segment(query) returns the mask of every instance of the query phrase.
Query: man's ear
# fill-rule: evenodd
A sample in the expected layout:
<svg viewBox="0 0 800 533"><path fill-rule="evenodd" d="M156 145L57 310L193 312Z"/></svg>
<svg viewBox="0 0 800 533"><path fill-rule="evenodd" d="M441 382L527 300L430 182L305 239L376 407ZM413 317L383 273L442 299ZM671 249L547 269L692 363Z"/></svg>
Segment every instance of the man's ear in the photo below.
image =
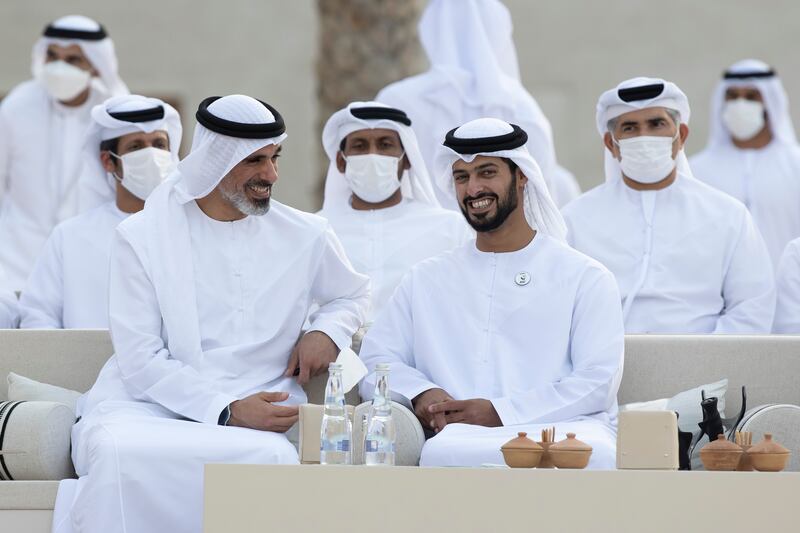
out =
<svg viewBox="0 0 800 533"><path fill-rule="evenodd" d="M689 133L689 129L687 125L682 123L681 123L679 127L679 134L681 142L682 147L685 143L688 137Z"/></svg>
<svg viewBox="0 0 800 533"><path fill-rule="evenodd" d="M518 167L515 172L516 172L518 180L518 184L520 188L524 189L524 186L527 184L528 180L527 176L523 173L521 169Z"/></svg>
<svg viewBox="0 0 800 533"><path fill-rule="evenodd" d="M610 132L606 132L603 137L603 141L604 145L612 154L616 159L620 158L618 146L614 143L612 135Z"/></svg>
<svg viewBox="0 0 800 533"><path fill-rule="evenodd" d="M610 132L606 132L603 137L603 141L604 145L607 149L613 153L614 151L615 145L614 145L612 136Z"/></svg>
<svg viewBox="0 0 800 533"><path fill-rule="evenodd" d="M112 173L116 171L116 167L115 162L112 155L107 151L101 151L100 154L100 160L103 167L106 172Z"/></svg>
<svg viewBox="0 0 800 533"><path fill-rule="evenodd" d="M403 156L402 166L403 170L408 170L411 168L411 164L409 159L407 155Z"/></svg>
<svg viewBox="0 0 800 533"><path fill-rule="evenodd" d="M346 168L346 162L343 156L341 151L338 151L336 155L336 164L337 168L340 173L344 173Z"/></svg>

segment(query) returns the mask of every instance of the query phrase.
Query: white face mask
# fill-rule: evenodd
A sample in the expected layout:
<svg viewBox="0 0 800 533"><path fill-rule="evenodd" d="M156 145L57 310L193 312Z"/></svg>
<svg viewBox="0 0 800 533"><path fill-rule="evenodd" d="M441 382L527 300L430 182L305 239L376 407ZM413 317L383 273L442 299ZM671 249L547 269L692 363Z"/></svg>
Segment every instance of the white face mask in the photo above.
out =
<svg viewBox="0 0 800 533"><path fill-rule="evenodd" d="M43 84L50 95L57 100L62 101L69 101L76 97L88 87L92 77L90 72L86 71L60 60L51 62L45 64L40 75L40 79Z"/></svg>
<svg viewBox="0 0 800 533"><path fill-rule="evenodd" d="M150 147L127 153L121 156L110 153L122 161L123 177L121 178L114 173L113 175L122 186L141 200L146 200L150 193L175 169L176 164L171 153L167 150Z"/></svg>
<svg viewBox="0 0 800 533"><path fill-rule="evenodd" d="M725 102L722 114L722 120L731 135L734 139L742 141L751 139L762 130L765 124L765 116L763 103L742 98L739 98Z"/></svg>
<svg viewBox="0 0 800 533"><path fill-rule="evenodd" d="M398 177L398 169L401 158L371 153L363 155L352 155L346 158L345 178L352 192L361 199L370 203L379 203L389 198L401 186Z"/></svg>
<svg viewBox="0 0 800 533"><path fill-rule="evenodd" d="M667 177L676 166L676 160L672 158L673 144L679 134L679 130L674 137L652 136L641 136L613 141L618 145L620 152L620 165L624 175L634 181L647 184L656 183Z"/></svg>

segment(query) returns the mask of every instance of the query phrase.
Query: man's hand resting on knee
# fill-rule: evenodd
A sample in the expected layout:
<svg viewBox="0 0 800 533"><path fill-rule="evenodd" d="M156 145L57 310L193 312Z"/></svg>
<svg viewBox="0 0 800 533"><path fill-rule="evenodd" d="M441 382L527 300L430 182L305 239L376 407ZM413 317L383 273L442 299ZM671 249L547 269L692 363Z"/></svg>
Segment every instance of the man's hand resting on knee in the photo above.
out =
<svg viewBox="0 0 800 533"><path fill-rule="evenodd" d="M458 400L450 400L441 402L428 407L434 417L444 416L446 423L460 423L484 426L489 427L501 427L503 424L494 406L490 400L477 398L478 399Z"/></svg>
<svg viewBox="0 0 800 533"><path fill-rule="evenodd" d="M422 425L438 433L446 426L445 413L433 413L430 409L432 406L446 401L451 401L452 397L445 390L438 388L434 388L421 393L412 400L415 414L420 421Z"/></svg>
<svg viewBox="0 0 800 533"><path fill-rule="evenodd" d="M230 404L230 418L228 422L228 426L237 426L260 430L285 433L297 422L299 414L299 406L279 406L272 403L284 401L288 398L289 394L285 392L259 392Z"/></svg>

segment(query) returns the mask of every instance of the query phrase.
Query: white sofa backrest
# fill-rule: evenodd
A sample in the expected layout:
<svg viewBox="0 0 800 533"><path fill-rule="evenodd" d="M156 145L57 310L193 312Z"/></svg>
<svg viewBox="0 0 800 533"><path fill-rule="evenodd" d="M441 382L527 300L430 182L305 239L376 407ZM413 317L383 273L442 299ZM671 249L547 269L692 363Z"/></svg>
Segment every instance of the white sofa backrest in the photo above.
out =
<svg viewBox="0 0 800 533"><path fill-rule="evenodd" d="M734 336L626 335L625 369L618 397L620 404L668 397L687 389L724 378L729 378L726 414L733 415L740 406L740 387L747 384L750 407L766 403L790 403L800 405L800 336ZM114 351L107 330L0 330L0 400L6 399L7 387L5 376L11 371L36 380L83 392L91 387L104 363ZM324 374L313 379L306 388L310 403L322 404L326 379ZM348 395L348 403L359 403L355 390Z"/></svg>
<svg viewBox="0 0 800 533"><path fill-rule="evenodd" d="M35 380L82 392L87 391L93 384L102 367L113 352L113 347L107 330L0 330L0 399L7 399L7 373L14 372Z"/></svg>
<svg viewBox="0 0 800 533"><path fill-rule="evenodd" d="M113 347L108 330L0 330L0 400L7 400L7 373L13 372L35 380L82 392L87 391L94 383L102 367L113 352ZM314 378L305 388L310 403L323 404L327 376L323 374ZM359 404L357 389L349 393L347 397L349 404Z"/></svg>
<svg viewBox="0 0 800 533"><path fill-rule="evenodd" d="M749 408L766 403L788 403L800 405L800 336L668 335L628 335L626 339L625 366L618 398L620 404L670 397L682 391L725 378L729 380L725 412L726 416L734 416L741 406L741 386L746 384Z"/></svg>

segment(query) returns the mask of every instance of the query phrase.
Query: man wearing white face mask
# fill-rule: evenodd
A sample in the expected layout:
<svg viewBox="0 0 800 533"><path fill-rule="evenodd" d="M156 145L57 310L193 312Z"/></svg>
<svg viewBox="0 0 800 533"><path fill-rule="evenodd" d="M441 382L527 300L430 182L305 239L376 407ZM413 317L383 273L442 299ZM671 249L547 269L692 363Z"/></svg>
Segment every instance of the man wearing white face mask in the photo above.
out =
<svg viewBox="0 0 800 533"><path fill-rule="evenodd" d="M129 91L118 75L113 43L99 23L82 16L66 16L47 26L42 37L34 44L32 67L34 78L15 87L0 105L0 244L0 262L5 266L12 288L21 289L46 239L56 224L102 202L83 202L79 181L82 174L80 150L92 107L115 95L125 94Z"/></svg>
<svg viewBox="0 0 800 533"><path fill-rule="evenodd" d="M567 205L563 212L572 246L601 262L615 274L620 289L626 333L769 333L776 301L773 274L766 245L744 204L694 178L683 151L688 132L690 110L686 96L675 84L659 79L635 77L602 94L597 106L596 124L604 143L606 182Z"/></svg>
<svg viewBox="0 0 800 533"><path fill-rule="evenodd" d="M369 276L372 284L371 310L368 315L368 323L380 311L408 270L418 262L461 245L471 238L472 234L462 217L455 212L441 208L436 198L409 119L403 111L375 102L354 102L333 114L323 130L323 144L331 162L326 180L325 197L321 215L327 218L341 242L355 270Z"/></svg>
<svg viewBox="0 0 800 533"><path fill-rule="evenodd" d="M761 61L749 59L737 62L725 72L712 97L709 140L706 148L691 159L692 168L697 178L742 201L750 211L767 244L773 264L776 269L787 243L800 235L800 151L788 106L788 99L780 78L770 66Z"/></svg>
<svg viewBox="0 0 800 533"><path fill-rule="evenodd" d="M96 190L109 189L116 199L57 225L35 265L20 299L21 328L108 328L108 290L107 285L110 250L116 226L130 215L143 209L145 200L175 167L181 138L180 119L176 110L160 100L136 95L113 97L92 110L93 121L86 138L84 152L85 170L98 181Z"/></svg>

